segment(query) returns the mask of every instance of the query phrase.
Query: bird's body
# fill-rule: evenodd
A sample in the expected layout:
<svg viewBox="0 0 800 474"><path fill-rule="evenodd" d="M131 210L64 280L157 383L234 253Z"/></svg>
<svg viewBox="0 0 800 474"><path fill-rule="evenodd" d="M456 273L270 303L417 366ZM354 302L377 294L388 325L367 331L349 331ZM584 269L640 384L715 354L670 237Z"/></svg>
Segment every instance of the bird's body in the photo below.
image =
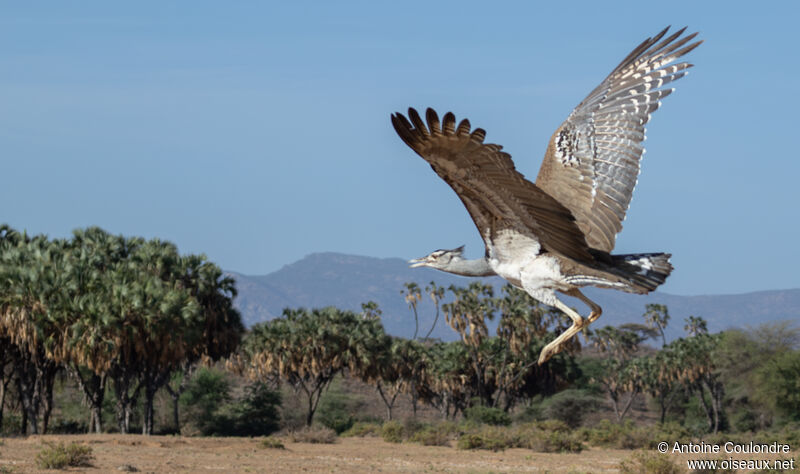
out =
<svg viewBox="0 0 800 474"><path fill-rule="evenodd" d="M684 29L664 39L667 29L636 47L589 96L584 99L552 136L536 181L532 183L516 170L510 156L498 145L484 143L485 130L472 128L467 119L457 123L453 113L444 114L442 120L429 108L424 121L414 109L409 109L408 118L399 113L392 116L392 122L400 138L431 165L435 172L453 188L473 219L485 243L485 257L468 261L460 257L464 247L452 250L438 250L421 259L412 260L413 266L427 266L466 276L498 275L542 302L560 309L573 320L573 325L543 349L539 362L543 362L559 351L563 343L600 316L602 309L578 290L585 286L595 286L642 294L652 291L663 283L672 270L668 253L617 255L611 254L631 199L638 175L643 152L644 126L662 99L673 91L662 87L684 75L691 64L672 62L697 47L701 42L689 43L696 34L680 38ZM592 309L587 321L557 298L556 291L579 298Z"/></svg>

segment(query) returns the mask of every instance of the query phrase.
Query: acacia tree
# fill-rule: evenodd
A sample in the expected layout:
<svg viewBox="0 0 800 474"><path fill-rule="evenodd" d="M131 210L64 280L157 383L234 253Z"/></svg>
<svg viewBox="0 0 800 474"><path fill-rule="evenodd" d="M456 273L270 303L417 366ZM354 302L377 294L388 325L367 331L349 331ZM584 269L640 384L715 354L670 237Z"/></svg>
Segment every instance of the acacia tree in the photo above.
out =
<svg viewBox="0 0 800 474"><path fill-rule="evenodd" d="M607 326L595 331L591 337L594 344L600 351L606 355L602 362L602 374L597 381L599 382L610 399L618 422L622 422L636 397L642 389L642 376L644 369L639 361L633 363L632 358L644 338L638 332Z"/></svg>
<svg viewBox="0 0 800 474"><path fill-rule="evenodd" d="M666 344L665 330L670 318L667 306L659 304L647 304L645 312L643 316L648 327L659 332L662 340L662 349L655 354L637 358L633 362L638 368L641 379L642 389L649 393L658 404L660 411L660 424L664 423L668 412L679 394L679 386L677 379L678 362L672 349Z"/></svg>
<svg viewBox="0 0 800 474"><path fill-rule="evenodd" d="M677 374L677 379L693 393L698 397L704 409L707 418L709 431L715 433L725 427L726 421L723 404L725 389L715 363L715 354L721 339L721 334L708 334L707 325L703 318L691 316L686 320L685 330L692 336L679 339L669 345L680 368Z"/></svg>
<svg viewBox="0 0 800 474"><path fill-rule="evenodd" d="M654 354L634 359L633 363L637 365L642 389L651 395L658 404L660 412L660 424L664 423L667 415L680 393L677 374L678 368L678 362L673 351L668 347L666 347Z"/></svg>

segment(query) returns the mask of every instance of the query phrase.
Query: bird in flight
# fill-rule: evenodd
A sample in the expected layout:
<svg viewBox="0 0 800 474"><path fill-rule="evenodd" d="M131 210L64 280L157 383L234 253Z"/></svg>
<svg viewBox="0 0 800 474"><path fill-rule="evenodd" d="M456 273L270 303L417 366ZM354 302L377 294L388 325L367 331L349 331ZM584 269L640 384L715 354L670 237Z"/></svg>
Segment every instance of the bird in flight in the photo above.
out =
<svg viewBox="0 0 800 474"><path fill-rule="evenodd" d="M499 275L540 302L559 309L571 318L573 325L542 349L538 362L542 364L561 350L564 343L601 315L602 308L579 291L582 286L595 286L639 294L649 293L663 283L673 269L667 253L611 254L630 203L640 169L646 125L651 115L674 89L666 86L685 75L692 64L675 61L696 48L703 41L693 41L697 33L683 36L686 27L668 36L668 27L635 48L572 112L551 137L536 182L532 183L516 170L512 159L499 145L484 143L486 132L479 128L473 129L466 119L457 124L455 116L449 112L440 119L434 109L427 109L424 122L416 110L409 108L407 117L399 113L391 115L392 125L403 141L431 165L432 169L456 192L476 225L485 243L485 257L478 259L463 259L463 246L452 250L436 250L425 257L409 261L412 267L425 266L464 276ZM589 306L590 314L585 319L557 297L556 291L579 299Z"/></svg>

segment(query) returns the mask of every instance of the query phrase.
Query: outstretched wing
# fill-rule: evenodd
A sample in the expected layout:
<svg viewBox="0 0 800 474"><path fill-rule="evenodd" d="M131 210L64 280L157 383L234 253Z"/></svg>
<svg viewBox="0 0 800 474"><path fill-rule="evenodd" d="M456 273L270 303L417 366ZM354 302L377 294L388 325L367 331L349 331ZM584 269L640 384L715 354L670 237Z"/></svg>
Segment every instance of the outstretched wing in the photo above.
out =
<svg viewBox="0 0 800 474"><path fill-rule="evenodd" d="M463 120L456 126L455 116L448 112L440 123L438 115L430 108L426 111L427 127L415 109L409 108L408 119L400 113L393 114L391 118L394 128L405 143L430 164L434 171L451 186L466 207L485 241L501 230L512 229L537 240L542 248L584 262L592 261L585 240L570 211L517 172L509 154L501 151L502 146L482 143L486 132L479 128L472 131L469 121Z"/></svg>
<svg viewBox="0 0 800 474"><path fill-rule="evenodd" d="M698 33L680 38L685 28L662 40L669 27L653 37L646 40L631 52L610 74L605 80L582 101L552 136L536 181L537 186L552 196L572 212L590 247L608 252L612 250L629 206L640 169L645 129L651 113L658 109L661 100L675 90L664 86L684 76L692 65L684 62L676 64L672 63L698 46L703 41L690 42Z"/></svg>

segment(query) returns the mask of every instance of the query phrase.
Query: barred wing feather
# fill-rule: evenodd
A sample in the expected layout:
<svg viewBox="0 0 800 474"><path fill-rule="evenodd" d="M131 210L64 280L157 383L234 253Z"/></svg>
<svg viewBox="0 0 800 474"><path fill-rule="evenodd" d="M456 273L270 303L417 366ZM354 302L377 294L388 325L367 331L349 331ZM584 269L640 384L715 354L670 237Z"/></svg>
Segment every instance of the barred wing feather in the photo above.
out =
<svg viewBox="0 0 800 474"><path fill-rule="evenodd" d="M685 28L665 38L668 28L646 40L631 52L576 108L552 136L536 181L537 186L552 196L572 212L590 247L608 252L612 250L629 206L640 169L640 163L644 150L645 128L651 113L658 109L661 100L674 90L665 86L684 76L692 65L685 62L673 64L675 60L695 49L702 41L691 42L698 33L681 37Z"/></svg>

